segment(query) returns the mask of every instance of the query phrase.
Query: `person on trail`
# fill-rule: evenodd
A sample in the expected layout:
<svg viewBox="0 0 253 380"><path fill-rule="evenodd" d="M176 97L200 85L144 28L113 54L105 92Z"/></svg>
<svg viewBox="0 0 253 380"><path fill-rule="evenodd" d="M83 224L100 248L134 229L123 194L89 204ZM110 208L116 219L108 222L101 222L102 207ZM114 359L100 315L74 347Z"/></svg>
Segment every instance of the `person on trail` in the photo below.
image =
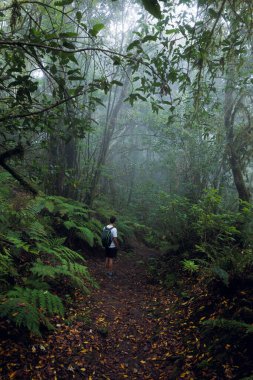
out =
<svg viewBox="0 0 253 380"><path fill-rule="evenodd" d="M105 248L105 266L107 273L108 276L111 277L113 276L113 263L114 259L116 259L119 246L119 244L117 236L117 229L115 226L116 221L116 217L112 216L110 219L110 223L105 227L106 229L110 230L111 236L111 242L109 246Z"/></svg>

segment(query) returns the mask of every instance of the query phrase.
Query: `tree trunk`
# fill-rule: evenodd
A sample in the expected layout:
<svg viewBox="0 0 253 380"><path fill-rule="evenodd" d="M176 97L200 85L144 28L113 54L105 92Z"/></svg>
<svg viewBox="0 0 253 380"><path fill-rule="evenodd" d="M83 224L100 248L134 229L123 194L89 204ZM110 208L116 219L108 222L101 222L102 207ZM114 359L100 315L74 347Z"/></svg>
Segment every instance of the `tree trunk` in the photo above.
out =
<svg viewBox="0 0 253 380"><path fill-rule="evenodd" d="M127 92L129 80L127 75L124 82L117 101L115 105L112 103L112 109L108 113L107 120L102 139L101 148L98 157L96 168L91 182L90 189L87 195L86 202L91 206L97 192L98 184L100 180L102 172L103 165L105 165L106 160L109 149L110 143L117 124L117 118L124 101ZM110 104L107 106L110 107Z"/></svg>
<svg viewBox="0 0 253 380"><path fill-rule="evenodd" d="M243 175L242 169L238 155L236 150L234 138L234 123L235 117L237 110L237 106L241 99L236 99L233 95L233 80L228 77L225 92L224 122L227 142L228 153L229 155L229 161L233 176L235 186L237 190L239 199L243 201L249 202L250 198L250 194L245 183Z"/></svg>
<svg viewBox="0 0 253 380"><path fill-rule="evenodd" d="M35 196L38 195L38 190L36 189L22 177L12 168L5 162L6 160L16 156L22 157L24 153L23 148L20 144L17 147L6 152L0 155L0 166L1 166L7 171L22 185L24 189L30 192Z"/></svg>

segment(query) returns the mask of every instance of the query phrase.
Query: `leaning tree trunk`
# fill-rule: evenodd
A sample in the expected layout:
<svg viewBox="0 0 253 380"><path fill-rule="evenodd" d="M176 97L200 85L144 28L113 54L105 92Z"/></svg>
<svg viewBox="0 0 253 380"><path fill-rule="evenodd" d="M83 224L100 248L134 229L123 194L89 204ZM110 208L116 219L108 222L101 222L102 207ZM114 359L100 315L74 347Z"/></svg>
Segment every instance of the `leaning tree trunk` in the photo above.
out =
<svg viewBox="0 0 253 380"><path fill-rule="evenodd" d="M250 194L248 190L244 179L243 174L242 168L237 150L235 145L234 126L235 117L238 110L238 106L242 98L237 98L234 94L233 85L233 81L231 77L227 79L225 91L224 123L225 129L227 142L227 146L229 158L230 167L233 175L234 183L238 193L238 196L240 200L249 202L250 198ZM230 75L234 71L230 70Z"/></svg>
<svg viewBox="0 0 253 380"><path fill-rule="evenodd" d="M107 114L107 118L105 128L103 134L101 146L100 151L98 157L96 168L90 185L90 190L87 195L86 202L91 206L96 195L99 182L101 178L102 169L105 164L109 149L111 139L116 128L118 115L125 99L128 87L129 80L127 75L124 82L117 100L115 104L113 102L111 110ZM110 107L110 104L107 106Z"/></svg>
<svg viewBox="0 0 253 380"><path fill-rule="evenodd" d="M31 192L34 196L38 195L38 190L30 183L24 178L14 169L8 164L5 162L9 159L16 157L22 158L22 157L24 153L23 147L21 145L17 145L14 149L11 149L1 154L0 155L0 166L4 168L7 172L12 175L12 177L16 179L25 190Z"/></svg>

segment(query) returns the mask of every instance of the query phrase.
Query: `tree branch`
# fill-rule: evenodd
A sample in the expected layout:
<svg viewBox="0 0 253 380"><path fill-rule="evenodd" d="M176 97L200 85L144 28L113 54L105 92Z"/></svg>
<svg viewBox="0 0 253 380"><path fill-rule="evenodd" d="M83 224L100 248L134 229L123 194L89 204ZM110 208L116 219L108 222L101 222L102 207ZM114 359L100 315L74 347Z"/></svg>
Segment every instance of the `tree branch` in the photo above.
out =
<svg viewBox="0 0 253 380"><path fill-rule="evenodd" d="M30 184L24 179L13 169L8 165L4 162L8 159L14 156L22 156L24 152L22 147L23 146L19 145L18 146L0 155L0 165L14 177L23 187L34 195L38 195L38 191Z"/></svg>
<svg viewBox="0 0 253 380"><path fill-rule="evenodd" d="M42 109L38 111L34 111L29 113L24 114L12 115L8 115L4 117L0 118L0 122L2 122L8 120L12 120L22 118L31 117L48 111L59 106L60 105L66 103L66 102L75 98L83 94L83 91L67 98L65 98L62 100L58 101L50 106L46 108Z"/></svg>
<svg viewBox="0 0 253 380"><path fill-rule="evenodd" d="M0 46L15 46L20 47L27 46L54 51L62 52L64 53L73 54L88 51L100 51L100 52L112 54L124 57L127 57L123 54L121 54L111 50L95 47L88 47L77 49L66 49L62 48L39 43L28 42L19 40L0 40Z"/></svg>

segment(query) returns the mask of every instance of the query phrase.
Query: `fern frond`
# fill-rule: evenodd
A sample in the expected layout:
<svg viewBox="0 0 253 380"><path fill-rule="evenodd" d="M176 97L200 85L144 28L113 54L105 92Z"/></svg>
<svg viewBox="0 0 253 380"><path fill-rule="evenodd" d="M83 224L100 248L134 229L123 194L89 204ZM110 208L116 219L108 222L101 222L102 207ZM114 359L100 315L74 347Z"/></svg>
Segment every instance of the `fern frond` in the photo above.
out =
<svg viewBox="0 0 253 380"><path fill-rule="evenodd" d="M57 267L55 267L48 265L43 264L41 261L37 261L33 266L31 269L31 272L38 277L43 279L47 277L48 278L53 278L53 279L57 276L58 272L58 271Z"/></svg>
<svg viewBox="0 0 253 380"><path fill-rule="evenodd" d="M249 324L235 320L224 319L222 318L217 318L219 319L211 320L207 320L202 323L202 324L210 329L218 329L225 330L231 333L235 333L237 334L241 332L243 332L249 334L253 334L253 326Z"/></svg>
<svg viewBox="0 0 253 380"><path fill-rule="evenodd" d="M89 229L96 232L100 235L101 235L101 231L103 227L103 225L99 220L95 219L92 219L86 224Z"/></svg>
<svg viewBox="0 0 253 380"><path fill-rule="evenodd" d="M27 252L31 252L31 248L29 244L25 242L19 237L21 233L17 233L13 232L11 233L7 234L9 235L0 234L0 241L8 242L10 245L16 247L14 248L22 249Z"/></svg>
<svg viewBox="0 0 253 380"><path fill-rule="evenodd" d="M29 214L34 216L37 215L43 210L44 206L44 197L39 196L29 202L26 207L26 211L27 210Z"/></svg>
<svg viewBox="0 0 253 380"><path fill-rule="evenodd" d="M36 289L24 288L17 286L11 290L7 292L7 297L10 299L17 299L21 300L26 303L28 303L38 308L42 308L47 314L52 315L56 313L62 315L64 314L64 308L62 302L58 296L54 295L47 290L40 290Z"/></svg>
<svg viewBox="0 0 253 380"><path fill-rule="evenodd" d="M78 227L75 222L69 220L67 221L66 221L62 224L69 230L73 228L76 229L74 228L78 228Z"/></svg>
<svg viewBox="0 0 253 380"><path fill-rule="evenodd" d="M85 262L85 259L77 252L67 247L63 246L58 246L53 249L53 253L56 258L61 262L66 261L72 262L73 261L79 260L83 262Z"/></svg>
<svg viewBox="0 0 253 380"><path fill-rule="evenodd" d="M76 201L70 200L62 197L58 197L50 196L45 198L54 204L54 209L53 211L58 213L62 216L68 216L70 220L71 219L75 220L75 218L87 219L88 215L88 211L86 207L82 204Z"/></svg>
<svg viewBox="0 0 253 380"><path fill-rule="evenodd" d="M34 220L26 230L27 233L31 239L38 241L45 241L48 237L48 232L43 224L36 220L35 222Z"/></svg>
<svg viewBox="0 0 253 380"><path fill-rule="evenodd" d="M64 308L61 299L48 291L26 288L16 287L9 291L8 291L0 307L0 317L7 317L19 326L25 326L33 333L41 336L39 328L42 323L49 328L53 328L52 324L48 321L47 315L53 315L55 314L64 315Z"/></svg>
<svg viewBox="0 0 253 380"><path fill-rule="evenodd" d="M64 221L64 226L69 230L73 229L78 237L83 240L86 241L92 248L94 245L94 234L89 228L77 225L74 221L70 220L69 220L65 222ZM102 229L101 227L101 229L100 232ZM87 224L88 226L88 223Z"/></svg>
<svg viewBox="0 0 253 380"><path fill-rule="evenodd" d="M13 273L14 267L13 269L13 264L12 259L10 253L7 249L3 248L2 252L0 252L0 279L10 274L11 273Z"/></svg>
<svg viewBox="0 0 253 380"><path fill-rule="evenodd" d="M91 276L86 266L76 263L68 262L64 262L61 267L66 274L70 277L74 285L75 283L78 288L79 288L85 291L85 293L90 293L89 289L85 286L84 281L88 282L90 284L94 287L98 287L96 282Z"/></svg>
<svg viewBox="0 0 253 380"><path fill-rule="evenodd" d="M56 247L62 246L65 242L66 241L66 237L56 237L52 238L48 237L46 241L46 245L49 246L49 247L54 249Z"/></svg>
<svg viewBox="0 0 253 380"><path fill-rule="evenodd" d="M30 331L36 335L41 335L39 330L40 320L40 314L37 308L36 309L33 305L26 302L22 299L18 298L8 299L0 305L0 317L6 317L14 322L18 327L22 326L27 327Z"/></svg>
<svg viewBox="0 0 253 380"><path fill-rule="evenodd" d="M211 273L212 273L217 277L227 286L229 286L229 274L228 272L221 268L216 266L217 267L211 267L210 269Z"/></svg>
<svg viewBox="0 0 253 380"><path fill-rule="evenodd" d="M90 247L93 247L94 245L94 236L93 232L89 229L85 227L78 227L78 236L89 244Z"/></svg>
<svg viewBox="0 0 253 380"><path fill-rule="evenodd" d="M29 277L30 278L24 279L24 285L31 288L41 290L49 290L50 288L49 284L45 282L38 280L37 278Z"/></svg>
<svg viewBox="0 0 253 380"><path fill-rule="evenodd" d="M83 262L86 260L79 253L67 247L61 245L59 246L53 246L53 243L48 245L43 243L36 242L36 246L39 252L47 253L58 260L62 262L63 260L72 261L73 261L79 260ZM52 239L51 242L52 243Z"/></svg>
<svg viewBox="0 0 253 380"><path fill-rule="evenodd" d="M36 262L31 269L32 273L42 279L49 278L56 279L61 276L69 278L73 286L78 288L82 290L86 293L90 292L85 283L85 282L90 284L95 287L98 285L96 283L90 275L87 267L80 264L70 262L62 260L62 265L52 266L46 265L39 261Z"/></svg>

